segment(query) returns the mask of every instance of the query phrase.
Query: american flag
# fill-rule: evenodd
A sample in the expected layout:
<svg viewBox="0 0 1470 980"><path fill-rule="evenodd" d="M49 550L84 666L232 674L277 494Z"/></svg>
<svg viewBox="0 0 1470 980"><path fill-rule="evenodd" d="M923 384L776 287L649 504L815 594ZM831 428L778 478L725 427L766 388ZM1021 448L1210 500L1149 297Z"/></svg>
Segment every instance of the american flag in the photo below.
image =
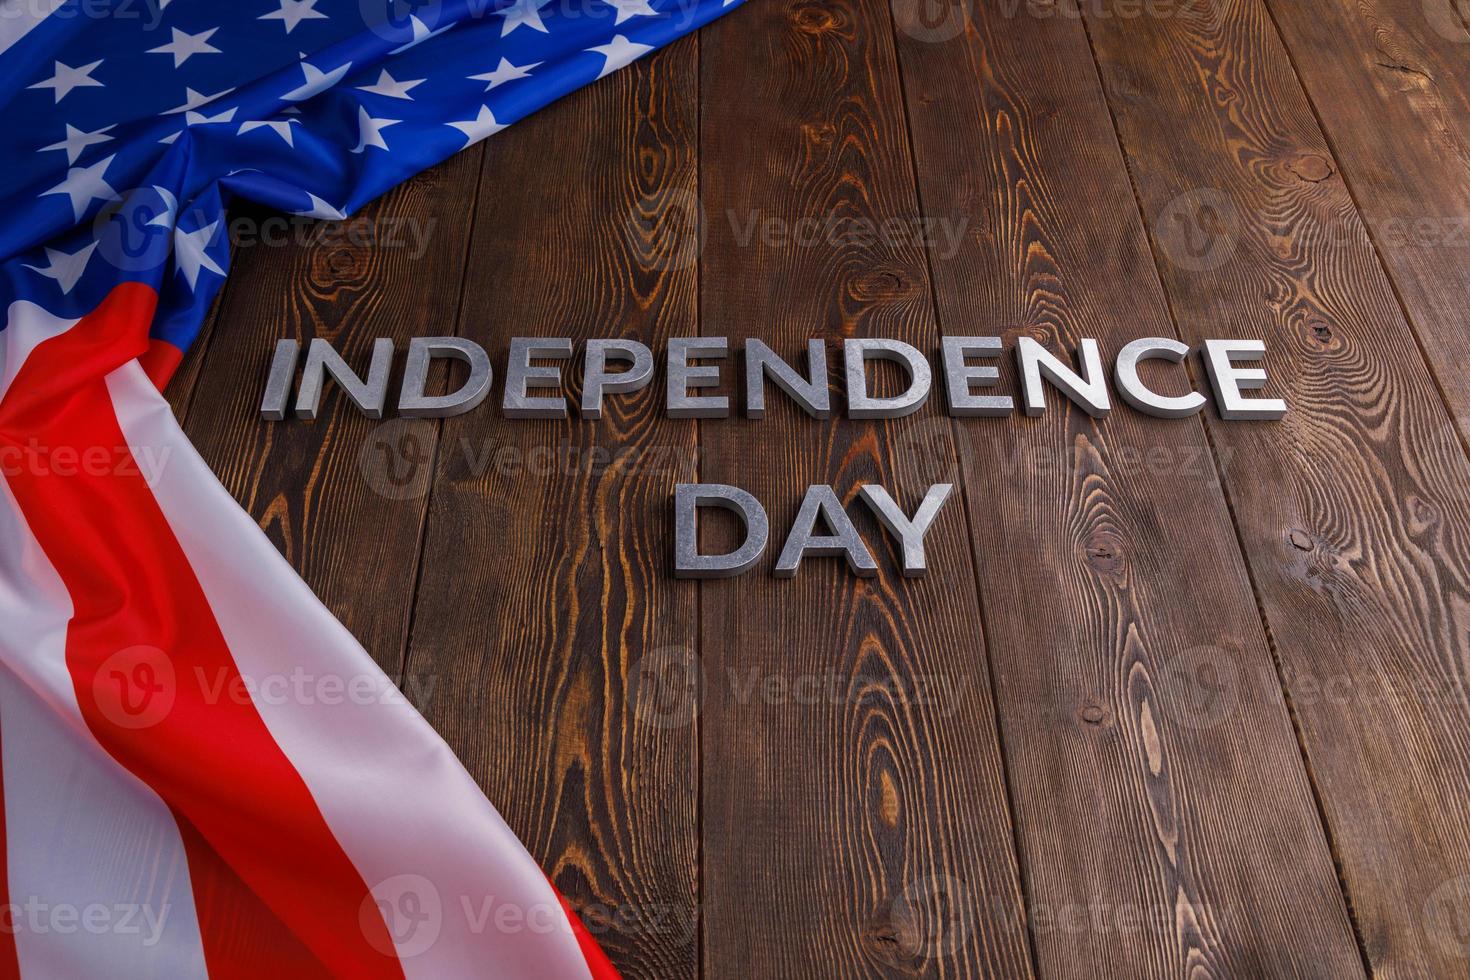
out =
<svg viewBox="0 0 1470 980"><path fill-rule="evenodd" d="M340 219L405 179L720 15L737 0L449 0L413 4L376 0L3 0L0 4L0 173L0 663L0 978L348 976L359 977L615 976L612 967L458 761L222 487L187 441L159 392L195 336L230 265L224 211L237 196L292 214ZM338 679L339 695L293 693L290 678Z"/></svg>

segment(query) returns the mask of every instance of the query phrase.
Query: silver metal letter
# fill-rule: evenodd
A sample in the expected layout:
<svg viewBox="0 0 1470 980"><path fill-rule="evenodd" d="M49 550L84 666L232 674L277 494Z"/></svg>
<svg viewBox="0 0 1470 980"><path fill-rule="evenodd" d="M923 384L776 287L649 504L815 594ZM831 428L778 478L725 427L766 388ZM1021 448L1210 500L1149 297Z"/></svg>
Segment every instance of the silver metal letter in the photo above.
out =
<svg viewBox="0 0 1470 980"><path fill-rule="evenodd" d="M413 338L410 342L398 407L400 416L412 418L447 418L467 413L480 405L489 394L493 373L489 357L482 347L470 340L456 337L432 337L428 338ZM435 356L450 357L461 361L469 367L468 378L457 391L432 397L425 393L431 361Z"/></svg>
<svg viewBox="0 0 1470 980"><path fill-rule="evenodd" d="M537 338L513 337L511 341L503 406L504 415L509 418L565 418L568 414L565 397L532 397L527 394L529 388L558 388L561 384L561 368L553 366L532 366L531 359L546 358L564 359L572 354L572 341L568 338Z"/></svg>
<svg viewBox="0 0 1470 980"><path fill-rule="evenodd" d="M393 340L381 337L374 341L373 354L367 381L361 380L324 338L314 338L309 346L295 407L295 413L300 419L311 420L317 417L325 374L330 374L342 389L347 398L369 418L382 418L394 349Z"/></svg>
<svg viewBox="0 0 1470 980"><path fill-rule="evenodd" d="M1192 390L1188 395L1174 397L1161 395L1148 388L1138 376L1138 365L1141 360L1158 359L1181 364L1189 352L1188 346L1170 338L1143 338L1129 343L1119 351L1115 367L1115 383L1124 401L1140 412L1160 418L1184 418L1198 413L1206 403L1204 396Z"/></svg>
<svg viewBox="0 0 1470 980"><path fill-rule="evenodd" d="M976 395L971 392L974 386L992 387L999 378L999 370L993 366L973 366L965 363L967 357L996 356L1003 349L1000 337L956 337L946 336L941 339L943 361L951 417L998 417L1010 415L1013 410L1013 400L1008 396Z"/></svg>
<svg viewBox="0 0 1470 980"><path fill-rule="evenodd" d="M625 393L639 390L647 386L653 375L653 357L648 347L636 341L621 339L595 339L588 342L585 363L585 372L580 411L583 418L601 419L604 393ZM608 360L631 361L631 368L620 372L607 371Z"/></svg>
<svg viewBox="0 0 1470 980"><path fill-rule="evenodd" d="M692 396L687 393L689 388L709 388L719 385L719 368L715 366L693 366L688 363L690 358L724 358L728 352L728 340L722 337L695 337L691 338L670 338L668 350L667 415L671 418L727 418L730 413L728 396Z"/></svg>
<svg viewBox="0 0 1470 980"><path fill-rule="evenodd" d="M842 556L853 573L863 577L874 577L877 572L876 563L833 490L828 485L811 485L808 489L773 573L777 577L787 578L794 577L804 556ZM815 524L819 513L834 534L828 535L815 535Z"/></svg>
<svg viewBox="0 0 1470 980"><path fill-rule="evenodd" d="M743 574L755 566L765 549L769 538L769 526L766 511L752 495L736 487L718 484L677 484L675 491L675 577L699 579L733 577ZM698 509L702 506L718 506L736 513L745 530L745 540L737 550L723 555L707 556L698 554Z"/></svg>
<svg viewBox="0 0 1470 980"><path fill-rule="evenodd" d="M849 417L856 419L887 419L904 417L919 410L929 396L932 379L930 366L923 354L910 345L896 340L870 338L846 340L844 346L846 379ZM876 398L868 396L866 365L868 358L893 361L903 366L910 379L909 389L893 398Z"/></svg>
<svg viewBox="0 0 1470 980"><path fill-rule="evenodd" d="M262 419L269 421L279 421L284 420L289 403L292 384L299 355L299 343L294 339L286 338L277 342L260 411Z"/></svg>
<svg viewBox="0 0 1470 980"><path fill-rule="evenodd" d="M808 365L811 381L804 379L762 341L752 338L745 347L746 378L746 416L755 419L765 418L764 380L767 375L809 415L818 419L830 418L830 393L827 376L825 345L821 340L810 340L808 344Z"/></svg>
<svg viewBox="0 0 1470 980"><path fill-rule="evenodd" d="M1221 417L1227 420L1278 420L1286 414L1287 406L1284 400L1244 398L1240 393L1245 390L1257 390L1264 387L1267 377L1264 368L1237 368L1234 362L1255 362L1263 360L1266 348L1263 340L1205 340L1204 345L1204 364L1216 396L1217 408Z"/></svg>
<svg viewBox="0 0 1470 980"><path fill-rule="evenodd" d="M1093 418L1105 418L1111 409L1102 362L1097 342L1091 339L1082 339L1080 348L1085 376L1080 376L1032 337L1020 336L1016 350L1022 377L1025 415L1040 416L1046 411L1042 380L1043 376Z"/></svg>
<svg viewBox="0 0 1470 980"><path fill-rule="evenodd" d="M882 524L901 543L903 575L907 577L924 577L927 573L924 540L932 523L953 490L953 484L939 484L931 486L913 518L909 519L882 485L870 484L859 488L859 495L874 512Z"/></svg>

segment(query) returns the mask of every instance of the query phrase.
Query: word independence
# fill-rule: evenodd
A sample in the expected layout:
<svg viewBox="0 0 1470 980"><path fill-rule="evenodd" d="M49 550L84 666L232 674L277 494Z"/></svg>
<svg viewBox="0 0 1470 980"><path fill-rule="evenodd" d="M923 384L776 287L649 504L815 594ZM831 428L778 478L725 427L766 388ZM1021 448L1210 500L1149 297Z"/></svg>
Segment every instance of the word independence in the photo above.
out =
<svg viewBox="0 0 1470 980"><path fill-rule="evenodd" d="M488 353L472 341L454 337L414 338L409 344L397 408L402 417L449 417L476 409L490 394L494 373ZM913 345L890 339L845 339L842 352L846 415L854 419L896 419L919 411L930 398L933 374L929 359ZM1032 338L1022 335L1014 346L1022 409L1028 417L1043 414L1048 385L1093 417L1104 418L1112 409L1107 373L1096 340L1082 339L1075 367ZM571 338L511 338L501 408L508 418L565 418L570 412L561 363L574 355ZM744 415L763 418L768 380L814 419L829 419L833 411L827 352L822 340L810 340L802 373L762 342L752 339L743 348ZM707 393L720 385L730 346L726 337L671 338L665 358L666 412L672 418L726 419L731 413L730 395ZM1001 337L951 336L942 338L938 357L951 417L1008 416L1016 410L1012 396L994 392L1001 374L993 361L1004 354ZM379 419L385 411L394 352L392 339L377 338L366 377L358 375L325 339L310 341L293 405L297 418L316 418L325 378L330 376L363 413ZM1199 351L1219 415L1226 420L1275 420L1286 414L1284 401L1244 394L1265 387L1266 370L1256 365L1266 354L1261 340L1206 340ZM1144 381L1139 367L1148 360L1182 365L1191 348L1169 337L1131 341L1115 355L1111 383L1122 400L1143 414L1182 419L1200 412L1208 401L1179 370L1186 392L1166 396ZM583 418L600 419L606 396L637 392L653 383L656 359L647 345L629 339L592 339L584 345L578 408ZM287 338L277 343L261 408L262 418L274 421L286 418L301 352L299 342ZM448 394L427 393L433 360L454 358L469 368L461 384ZM901 391L879 395L870 387L870 361L890 362L902 376Z"/></svg>

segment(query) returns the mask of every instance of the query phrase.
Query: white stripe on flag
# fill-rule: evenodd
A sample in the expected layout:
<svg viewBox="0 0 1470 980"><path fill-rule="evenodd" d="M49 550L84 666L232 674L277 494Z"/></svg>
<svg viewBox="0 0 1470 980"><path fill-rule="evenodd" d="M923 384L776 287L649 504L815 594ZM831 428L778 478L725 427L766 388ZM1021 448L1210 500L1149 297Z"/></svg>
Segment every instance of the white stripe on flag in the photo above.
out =
<svg viewBox="0 0 1470 980"><path fill-rule="evenodd" d="M31 533L4 478L0 476L0 597L0 718L10 916L23 977L205 978L206 972L186 857L174 817L155 794L105 754L84 723L65 661L66 629L73 607L57 574Z"/></svg>
<svg viewBox="0 0 1470 980"><path fill-rule="evenodd" d="M270 733L304 779L328 825L378 900L408 978L507 976L589 977L587 964L551 885L444 742L407 702L346 629L331 615L215 477L176 424L169 406L134 361L108 375L108 387L128 445L148 448L164 463L150 476L153 493L196 575L242 677L257 690L257 707Z"/></svg>
<svg viewBox="0 0 1470 980"><path fill-rule="evenodd" d="M65 332L77 324L79 320L59 318L37 305L27 301L16 301L6 310L6 327L0 331L0 400L2 400L30 354L41 343Z"/></svg>
<svg viewBox="0 0 1470 980"><path fill-rule="evenodd" d="M0 54L18 42L48 16L63 5L67 0L0 0Z"/></svg>

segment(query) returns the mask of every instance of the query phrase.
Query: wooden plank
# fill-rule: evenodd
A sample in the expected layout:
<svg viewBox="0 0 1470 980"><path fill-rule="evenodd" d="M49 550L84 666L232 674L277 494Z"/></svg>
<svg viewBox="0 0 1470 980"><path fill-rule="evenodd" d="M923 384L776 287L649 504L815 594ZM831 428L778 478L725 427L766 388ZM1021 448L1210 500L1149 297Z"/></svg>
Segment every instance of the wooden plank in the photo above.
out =
<svg viewBox="0 0 1470 980"><path fill-rule="evenodd" d="M236 249L233 274L237 282L221 303L185 429L212 469L322 600L391 676L400 672L426 505L423 497L436 431L434 422L376 422L365 417L330 385L316 422L263 422L258 407L276 340L326 338L359 371L366 372L374 337L392 337L401 352L411 336L453 333L480 152L460 155L404 184L345 224L313 222L252 210L244 230L256 244ZM413 679L402 678L412 697Z"/></svg>
<svg viewBox="0 0 1470 980"><path fill-rule="evenodd" d="M1454 0L1326 0L1313 4L1275 3L1269 4L1373 240L1457 418L1460 433L1470 438L1470 316L1465 299L1470 290L1470 56L1470 6ZM1455 430L1445 427L1444 438L1453 443Z"/></svg>
<svg viewBox="0 0 1470 980"><path fill-rule="evenodd" d="M635 395L609 396L604 420L511 420L493 405L446 422L435 481L411 646L410 675L431 674L438 686L422 707L627 977L692 977L697 969L697 732L677 710L667 718L639 698L644 659L689 654L696 645L696 595L667 576L664 558L668 503L674 484L694 478L695 423L665 419L657 385ZM669 260L658 246L685 216L678 206L696 188L697 40L691 37L569 97L489 142L464 302L463 333L485 346L500 371L512 336L631 337L659 349L668 336L694 334L697 284L692 264ZM581 373L566 364L566 389L574 393ZM469 896L473 909L496 896Z"/></svg>
<svg viewBox="0 0 1470 980"><path fill-rule="evenodd" d="M202 375L203 366L213 330L228 291L228 280L215 297L197 337L184 356L169 382L165 387L164 394L174 412L176 418L182 421L187 418L192 399Z"/></svg>
<svg viewBox="0 0 1470 980"><path fill-rule="evenodd" d="M1197 6L1170 18L1122 16L1111 2L1086 20L1179 328L1189 343L1211 336L1265 338L1273 389L1292 405L1280 424L1208 423L1213 443L1226 459L1226 490L1257 593L1283 671L1369 963L1382 976L1447 976L1464 972L1464 948L1454 927L1470 862L1470 718L1463 664L1470 653L1470 512L1466 500L1470 466L1446 431L1449 418L1266 10L1258 0Z"/></svg>
<svg viewBox="0 0 1470 980"><path fill-rule="evenodd" d="M705 973L710 976L1026 976L1031 972L981 623L960 502L952 499L928 536L929 578L904 581L896 571L892 546L855 496L860 483L881 483L911 510L923 496L933 473L912 465L904 447L921 439L952 460L955 449L947 428L932 434L925 414L885 423L846 420L816 421L773 390L766 419L727 419L702 427L702 480L745 487L768 507L774 540L760 567L742 578L701 583L704 684ZM702 274L701 332L739 346L757 336L800 366L810 337L837 351L846 337L889 336L928 350L937 345L888 10L880 0L782 1L749 5L703 34L702 194L707 235ZM768 575L807 485L829 483L850 507L882 568L878 578L859 581L836 559L809 559L793 581ZM726 392L741 371L727 362Z"/></svg>
<svg viewBox="0 0 1470 980"><path fill-rule="evenodd" d="M1041 418L967 419L957 423L973 536L1040 971L1054 977L1172 977L1195 970L1223 976L1351 976L1364 971L1202 423L1149 418L1120 403L1100 423L1056 397ZM1174 333L1082 25L1073 17L1015 17L981 4L963 33L944 32L942 20L911 24L900 4L896 20L922 200L928 216L967 233L935 238L929 249L941 326L946 333L1035 337L1069 360L1083 337L1096 338L1108 358L1130 340ZM1188 379L1160 373L1178 394Z"/></svg>

